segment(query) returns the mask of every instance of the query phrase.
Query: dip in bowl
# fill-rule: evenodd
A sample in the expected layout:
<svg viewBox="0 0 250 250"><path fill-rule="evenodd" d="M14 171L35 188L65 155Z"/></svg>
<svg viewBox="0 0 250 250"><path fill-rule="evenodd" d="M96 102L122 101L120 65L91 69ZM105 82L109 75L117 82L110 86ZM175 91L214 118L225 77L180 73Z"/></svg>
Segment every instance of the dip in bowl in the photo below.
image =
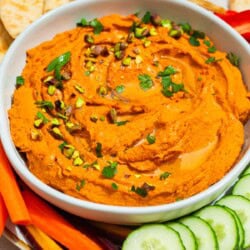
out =
<svg viewBox="0 0 250 250"><path fill-rule="evenodd" d="M195 210L212 201L231 185L249 161L247 125L243 128L249 116L250 104L244 83L249 83L250 76L246 69L249 64L249 48L247 43L233 30L209 12L187 2L177 1L159 1L153 4L149 1L136 1L124 9L124 1L77 1L45 15L19 36L6 56L1 69L1 119L6 122L1 125L1 137L8 156L18 174L30 188L47 200L67 211L86 218L113 223L131 224L172 219ZM239 57L243 80L236 64L234 53ZM130 15L139 10L142 16ZM17 150L25 154L25 162ZM16 75L19 83L15 90Z"/></svg>

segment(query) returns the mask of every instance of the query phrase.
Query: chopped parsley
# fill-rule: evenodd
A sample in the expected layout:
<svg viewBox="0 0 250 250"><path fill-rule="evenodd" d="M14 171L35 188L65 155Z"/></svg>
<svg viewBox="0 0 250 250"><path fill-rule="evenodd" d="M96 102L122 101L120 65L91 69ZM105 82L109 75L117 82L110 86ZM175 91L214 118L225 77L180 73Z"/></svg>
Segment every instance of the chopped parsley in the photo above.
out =
<svg viewBox="0 0 250 250"><path fill-rule="evenodd" d="M229 52L231 53L228 53L226 57L230 62L231 64L237 67L239 67L240 60L239 57L234 54L235 53Z"/></svg>
<svg viewBox="0 0 250 250"><path fill-rule="evenodd" d="M161 79L162 88L162 92L166 97L170 97L174 95L173 94L178 92L181 91L185 91L184 86L183 84L178 84L173 82L171 78L171 75L175 74L177 71L173 66L169 65L170 66L165 67L164 71L159 72L158 75L159 76L163 79Z"/></svg>
<svg viewBox="0 0 250 250"><path fill-rule="evenodd" d="M52 102L44 100L40 101L36 101L35 103L38 107L42 108L46 108L50 110L54 109L54 106Z"/></svg>
<svg viewBox="0 0 250 250"><path fill-rule="evenodd" d="M150 23L151 17L151 13L148 11L147 11L142 18L141 21L146 24Z"/></svg>
<svg viewBox="0 0 250 250"><path fill-rule="evenodd" d="M156 140L156 137L153 135L148 134L146 138L148 143L150 144L154 144Z"/></svg>
<svg viewBox="0 0 250 250"><path fill-rule="evenodd" d="M82 180L76 184L76 190L79 191L83 188L85 184L85 180Z"/></svg>
<svg viewBox="0 0 250 250"><path fill-rule="evenodd" d="M192 28L190 24L188 23L184 23L180 24L180 25L183 31L184 32L188 34L190 34L192 30Z"/></svg>
<svg viewBox="0 0 250 250"><path fill-rule="evenodd" d="M197 39L204 39L205 37L205 33L197 30L194 30L190 32L191 35L189 39L189 43L193 46L200 46L200 41Z"/></svg>
<svg viewBox="0 0 250 250"><path fill-rule="evenodd" d="M117 93L121 94L122 93L124 92L125 88L125 86L123 85L118 85L115 89Z"/></svg>
<svg viewBox="0 0 250 250"><path fill-rule="evenodd" d="M145 91L149 90L153 85L153 82L150 76L146 74L140 74L138 77L139 82L140 80L140 88Z"/></svg>
<svg viewBox="0 0 250 250"><path fill-rule="evenodd" d="M114 177L117 172L117 167L118 163L116 162L110 162L109 165L105 166L102 171L103 178L104 177L110 179Z"/></svg>
<svg viewBox="0 0 250 250"><path fill-rule="evenodd" d="M193 46L197 46L195 47L200 46L200 44L199 40L195 37L191 36L189 39L189 43Z"/></svg>
<svg viewBox="0 0 250 250"><path fill-rule="evenodd" d="M111 185L111 186L114 190L118 190L118 185L117 184L113 182Z"/></svg>
<svg viewBox="0 0 250 250"><path fill-rule="evenodd" d="M215 50L217 50L215 46L210 46L208 49L209 54L210 53L213 53L217 51Z"/></svg>
<svg viewBox="0 0 250 250"><path fill-rule="evenodd" d="M98 158L102 157L103 156L102 153L102 144L98 142L97 141L96 150L96 154Z"/></svg>
<svg viewBox="0 0 250 250"><path fill-rule="evenodd" d="M57 57L51 61L47 67L46 71L49 72L54 71L55 75L55 78L58 80L62 80L62 77L60 72L62 67L67 64L70 60L71 56L71 52L67 52Z"/></svg>
<svg viewBox="0 0 250 250"><path fill-rule="evenodd" d="M135 187L134 184L131 188L131 191L136 193L137 194L142 197L146 197L148 195L148 191L144 188L140 187Z"/></svg>
<svg viewBox="0 0 250 250"><path fill-rule="evenodd" d="M20 87L20 86L24 85L25 81L23 77L21 76L17 76L16 79L16 88Z"/></svg>
<svg viewBox="0 0 250 250"><path fill-rule="evenodd" d="M49 122L49 121L42 112L38 111L36 115L36 118L41 119L44 125L45 124Z"/></svg>
<svg viewBox="0 0 250 250"><path fill-rule="evenodd" d="M96 18L90 21L88 21L84 18L82 18L77 24L77 26L82 27L86 27L88 26L93 28L94 35L95 34L100 34L103 30L104 28L101 22Z"/></svg>
<svg viewBox="0 0 250 250"><path fill-rule="evenodd" d="M63 151L64 148L67 144L68 146L68 143L64 141L63 143L62 143L58 146L61 151Z"/></svg>
<svg viewBox="0 0 250 250"><path fill-rule="evenodd" d="M217 59L214 57L210 57L204 62L207 64L215 63L221 60L222 59Z"/></svg>
<svg viewBox="0 0 250 250"><path fill-rule="evenodd" d="M164 180L168 178L171 174L172 173L166 172L162 173L160 176L160 180Z"/></svg>
<svg viewBox="0 0 250 250"><path fill-rule="evenodd" d="M211 42L208 40L204 40L203 43L208 47L212 46L211 45Z"/></svg>
<svg viewBox="0 0 250 250"><path fill-rule="evenodd" d="M128 121L129 120L126 120L122 121L117 121L114 123L118 126L122 126L125 125Z"/></svg>

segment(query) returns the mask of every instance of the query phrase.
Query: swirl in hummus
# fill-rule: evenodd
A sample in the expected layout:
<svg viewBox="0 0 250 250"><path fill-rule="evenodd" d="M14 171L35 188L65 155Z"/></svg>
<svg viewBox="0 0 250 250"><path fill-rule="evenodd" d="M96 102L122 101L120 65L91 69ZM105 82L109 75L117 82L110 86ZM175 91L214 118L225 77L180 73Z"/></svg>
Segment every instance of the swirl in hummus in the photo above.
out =
<svg viewBox="0 0 250 250"><path fill-rule="evenodd" d="M128 206L143 206L169 203L197 194L222 178L232 167L236 161L244 142L244 123L248 120L250 109L249 95L244 84L239 69L235 66L238 62L234 55L219 51L208 37L203 33L193 29L187 24L177 25L168 20L147 12L141 19L134 15L123 17L116 14L89 21L83 18L74 29L58 34L50 41L45 42L27 51L27 61L21 76L17 77L17 85L9 115L12 137L17 148L25 155L30 171L42 181L58 190L78 198L98 203Z"/></svg>

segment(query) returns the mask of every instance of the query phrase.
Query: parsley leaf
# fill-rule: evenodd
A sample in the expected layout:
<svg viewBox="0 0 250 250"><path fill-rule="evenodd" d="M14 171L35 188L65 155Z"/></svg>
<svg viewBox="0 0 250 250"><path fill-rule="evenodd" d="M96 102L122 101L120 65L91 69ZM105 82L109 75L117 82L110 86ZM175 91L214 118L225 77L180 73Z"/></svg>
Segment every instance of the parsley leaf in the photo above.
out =
<svg viewBox="0 0 250 250"><path fill-rule="evenodd" d="M151 18L151 14L148 10L144 15L141 20L143 23L148 24L150 22Z"/></svg>
<svg viewBox="0 0 250 250"><path fill-rule="evenodd" d="M131 191L134 192L142 197L146 197L148 195L148 191L144 188L140 187L135 187L134 184L131 188Z"/></svg>
<svg viewBox="0 0 250 250"><path fill-rule="evenodd" d="M110 179L114 177L117 172L117 167L118 163L116 162L111 162L109 165L104 167L102 171L103 178L104 177Z"/></svg>
<svg viewBox="0 0 250 250"><path fill-rule="evenodd" d="M217 62L221 60L222 59L217 59L214 57L210 57L204 62L207 64L209 64Z"/></svg>
<svg viewBox="0 0 250 250"><path fill-rule="evenodd" d="M208 47L212 46L211 45L211 42L208 40L204 40L203 43Z"/></svg>
<svg viewBox="0 0 250 250"><path fill-rule="evenodd" d="M164 71L159 72L158 75L159 76L167 76L177 73L177 71L172 65L168 65L170 66L165 67Z"/></svg>
<svg viewBox="0 0 250 250"><path fill-rule="evenodd" d="M24 85L25 81L23 77L21 76L17 76L16 79L16 86L17 88L23 85Z"/></svg>
<svg viewBox="0 0 250 250"><path fill-rule="evenodd" d="M228 53L226 57L230 62L231 64L237 67L239 67L240 60L239 57L234 54L235 53L229 52L231 53Z"/></svg>
<svg viewBox="0 0 250 250"><path fill-rule="evenodd" d="M129 120L126 120L122 121L117 121L114 123L118 126L122 126L125 125L128 121Z"/></svg>
<svg viewBox="0 0 250 250"><path fill-rule="evenodd" d="M118 185L116 183L112 183L111 186L114 190L118 190Z"/></svg>
<svg viewBox="0 0 250 250"><path fill-rule="evenodd" d="M125 88L125 86L123 85L118 85L115 89L117 93L121 94L122 93L124 92Z"/></svg>
<svg viewBox="0 0 250 250"><path fill-rule="evenodd" d="M172 173L166 172L162 173L160 176L160 180L164 180L168 178L171 174Z"/></svg>
<svg viewBox="0 0 250 250"><path fill-rule="evenodd" d="M141 89L143 89L145 91L149 90L153 85L153 82L150 76L146 74L140 74L138 77L139 82L140 80L140 85Z"/></svg>
<svg viewBox="0 0 250 250"><path fill-rule="evenodd" d="M98 158L102 157L103 156L102 153L102 144L98 142L97 141L96 150L96 154Z"/></svg>
<svg viewBox="0 0 250 250"><path fill-rule="evenodd" d="M80 182L76 184L76 190L79 191L83 188L85 184L85 180L81 180Z"/></svg>
<svg viewBox="0 0 250 250"><path fill-rule="evenodd" d="M38 111L36 115L37 118L42 120L44 124L48 123L49 121L42 112Z"/></svg>
<svg viewBox="0 0 250 250"><path fill-rule="evenodd" d="M189 38L189 43L193 46L197 46L195 47L200 46L200 42L199 41L196 37L192 36Z"/></svg>
<svg viewBox="0 0 250 250"><path fill-rule="evenodd" d="M94 34L100 34L103 30L104 28L102 24L99 20L95 18L96 19L91 20L89 23L90 26L94 28Z"/></svg>
<svg viewBox="0 0 250 250"><path fill-rule="evenodd" d="M148 134L146 138L149 144L154 144L156 140L155 136L153 135Z"/></svg>
<svg viewBox="0 0 250 250"><path fill-rule="evenodd" d="M42 108L46 108L50 110L54 109L54 106L52 102L44 100L40 101L36 101L35 103L38 107Z"/></svg>
<svg viewBox="0 0 250 250"><path fill-rule="evenodd" d="M216 47L214 46L212 46L208 48L208 52L211 53L217 52L216 51Z"/></svg>

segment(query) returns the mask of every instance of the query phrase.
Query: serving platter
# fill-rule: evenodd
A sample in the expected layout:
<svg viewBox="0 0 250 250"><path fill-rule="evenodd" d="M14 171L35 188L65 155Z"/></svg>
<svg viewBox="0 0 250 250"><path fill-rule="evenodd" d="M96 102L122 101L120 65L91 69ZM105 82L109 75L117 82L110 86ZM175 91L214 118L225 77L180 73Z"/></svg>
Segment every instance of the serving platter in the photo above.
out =
<svg viewBox="0 0 250 250"><path fill-rule="evenodd" d="M29 244L26 239L25 236L20 229L9 222L8 222L4 235L8 240L18 248L21 249L30 249L29 246ZM229 7L228 6L228 1L224 0L214 1L216 0L210 1L214 3L214 4L219 5L225 8ZM9 249L10 246L3 245L3 249ZM1 248L1 244L0 245L0 250ZM0 242L1 243L1 240Z"/></svg>

